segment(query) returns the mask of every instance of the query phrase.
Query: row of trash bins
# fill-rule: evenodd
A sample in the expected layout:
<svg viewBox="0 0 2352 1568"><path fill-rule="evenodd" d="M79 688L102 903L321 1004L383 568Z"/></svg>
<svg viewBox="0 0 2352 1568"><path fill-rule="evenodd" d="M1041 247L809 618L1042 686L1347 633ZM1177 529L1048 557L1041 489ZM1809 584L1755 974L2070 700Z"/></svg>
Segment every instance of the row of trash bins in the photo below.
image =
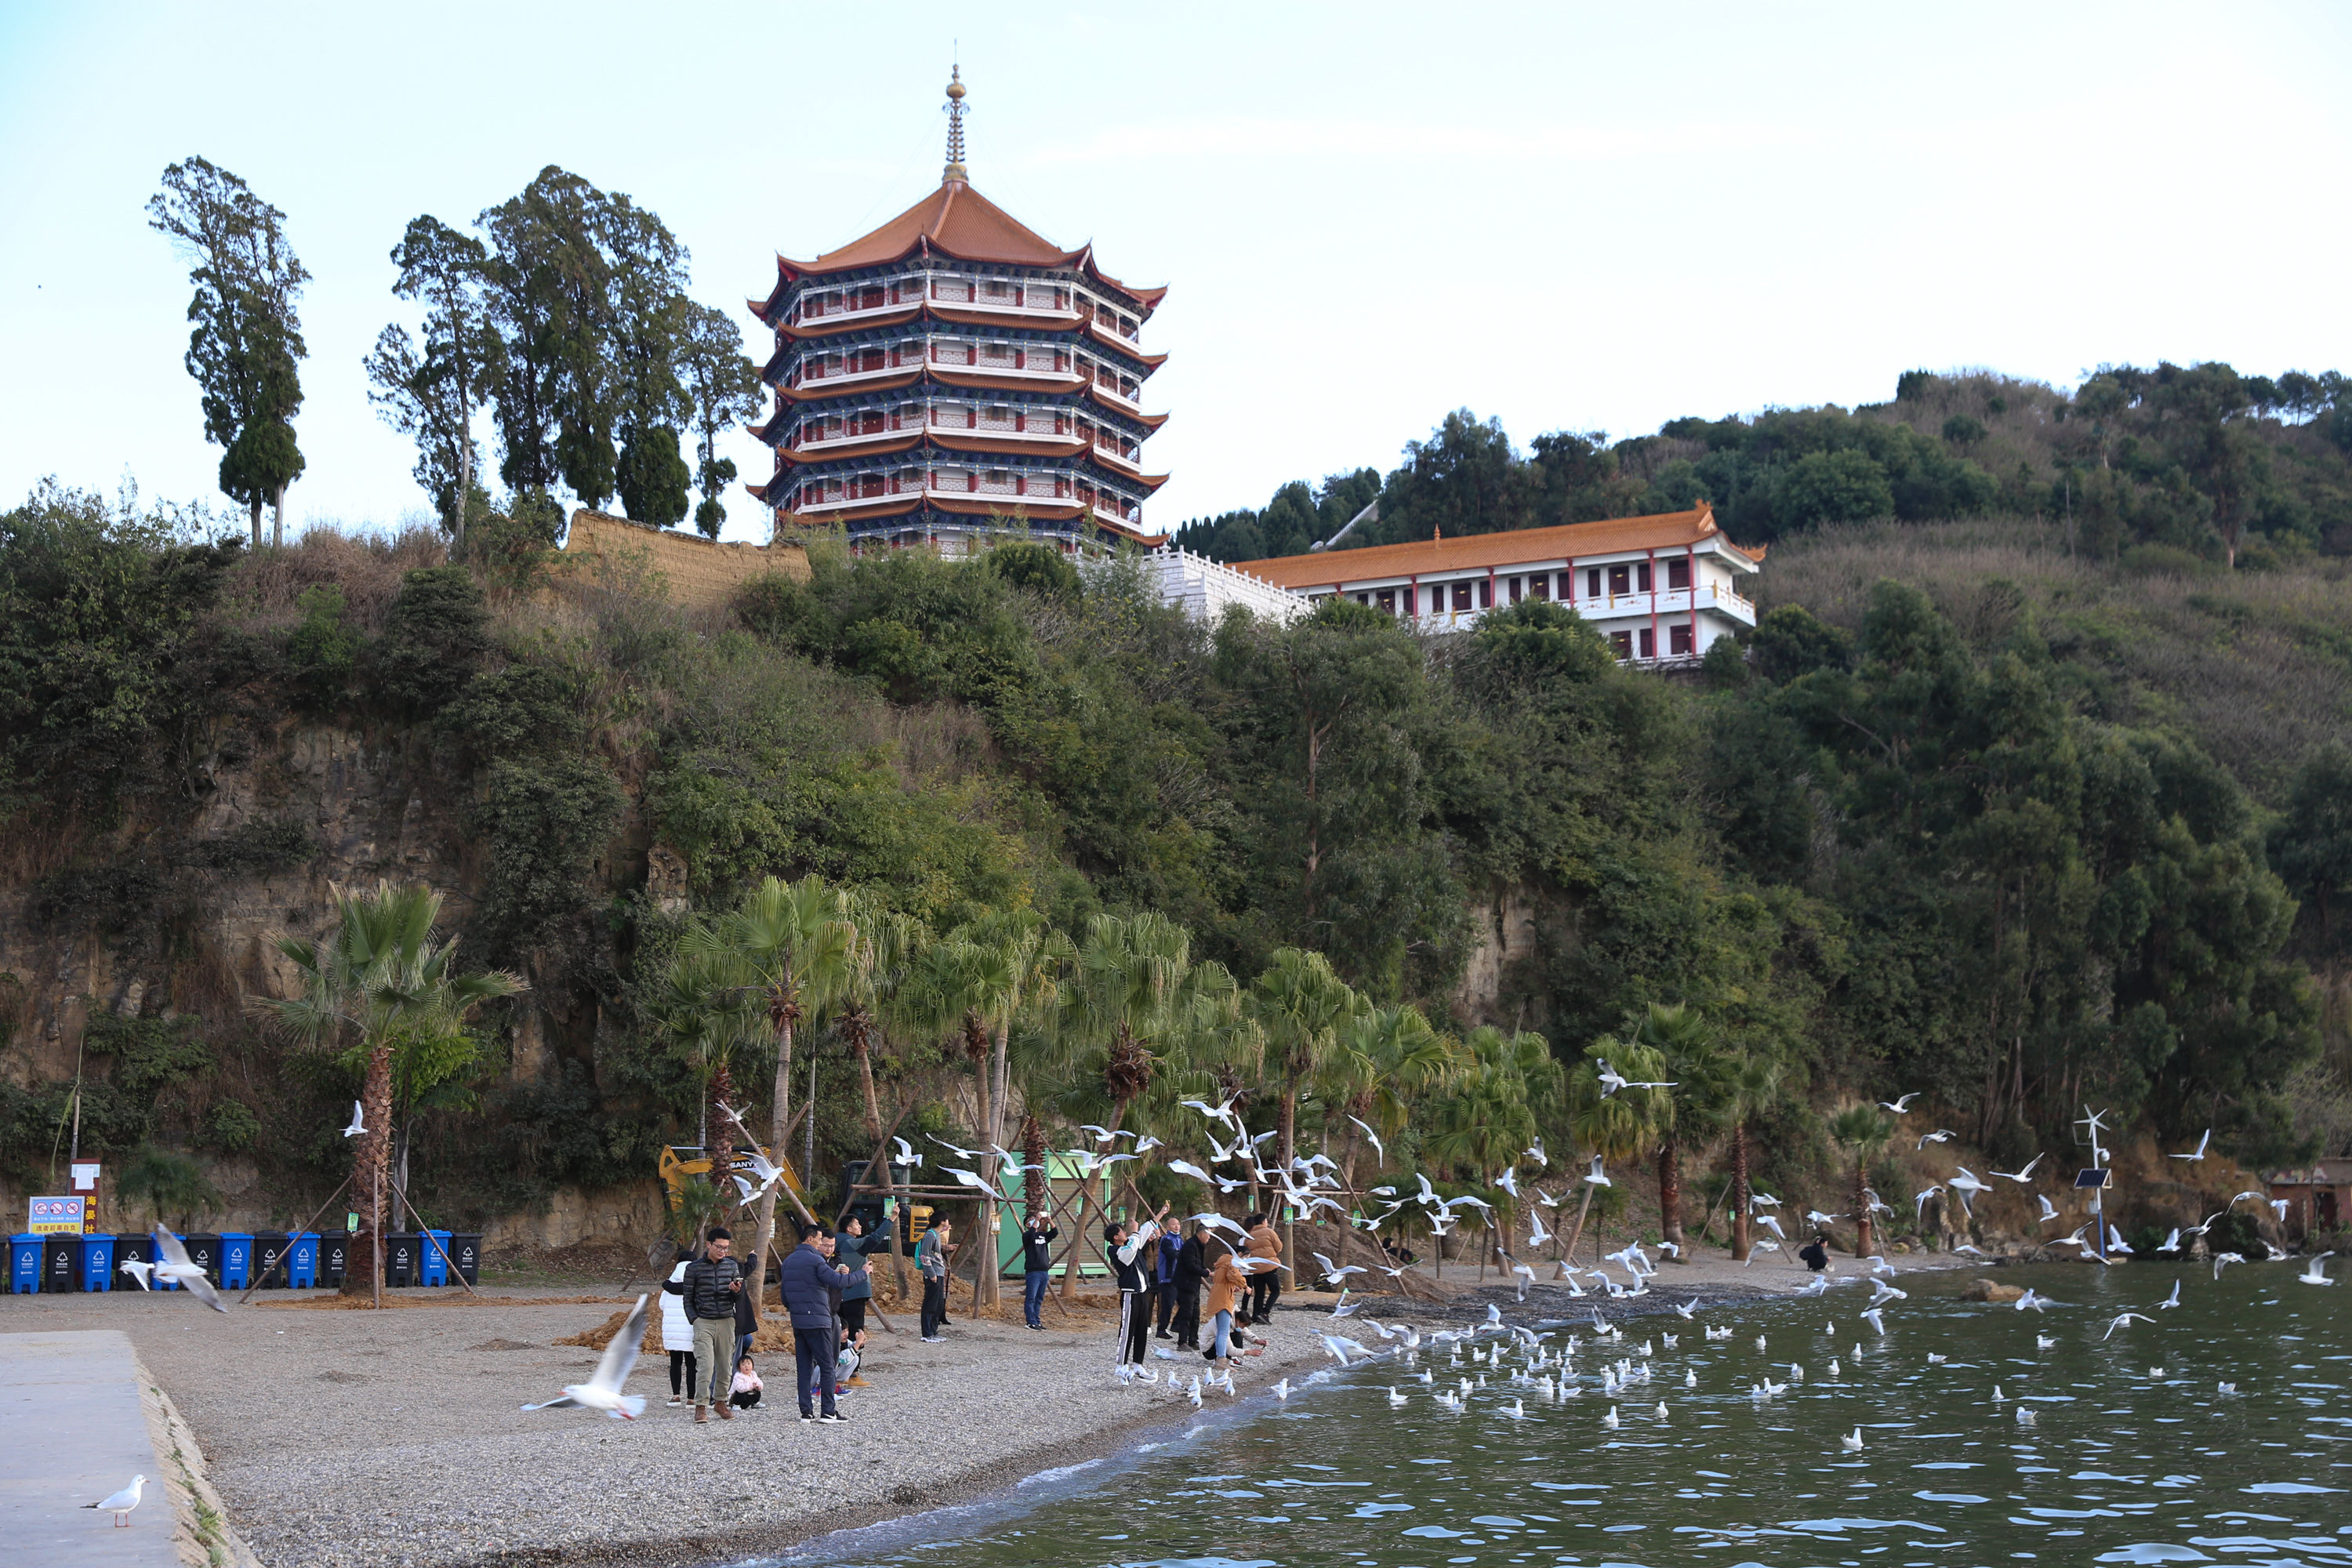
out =
<svg viewBox="0 0 2352 1568"><path fill-rule="evenodd" d="M245 1289L266 1273L265 1288L340 1287L344 1278L355 1238L342 1232L262 1233L188 1234L180 1237L191 1262L201 1264L218 1289ZM39 1235L26 1233L9 1237L8 1290L12 1293L99 1291L137 1288L137 1282L120 1272L124 1261L153 1262L153 1239L146 1233ZM454 1274L469 1285L478 1283L481 1235L438 1230L385 1233L383 1283L389 1287L448 1287ZM158 1278L154 1289L177 1289L180 1286ZM285 1265L273 1268L282 1253Z"/></svg>

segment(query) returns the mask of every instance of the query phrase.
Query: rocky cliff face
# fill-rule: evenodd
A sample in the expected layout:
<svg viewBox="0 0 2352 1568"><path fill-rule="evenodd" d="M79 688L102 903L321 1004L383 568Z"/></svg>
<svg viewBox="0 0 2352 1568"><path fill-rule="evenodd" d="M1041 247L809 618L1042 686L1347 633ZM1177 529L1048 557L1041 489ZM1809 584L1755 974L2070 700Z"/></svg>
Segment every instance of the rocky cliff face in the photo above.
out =
<svg viewBox="0 0 2352 1568"><path fill-rule="evenodd" d="M8 874L0 882L0 1079L21 1087L87 1076L105 1082L114 1065L85 1046L92 1016L194 1019L221 1063L213 1079L187 1086L195 1120L221 1094L246 1098L260 1110L266 1136L283 1132L269 1111L298 1093L250 1002L293 993L293 966L275 950L278 936L317 937L331 923L333 889L386 880L424 883L444 895L443 928L461 932L477 907L482 867L466 825L470 791L430 741L414 730L367 731L289 718L275 723L246 718L217 721L197 744L179 793L126 803L121 825L103 831L42 831L5 843ZM593 1060L599 1002L535 956L522 966L532 989L515 1003L506 1029L508 1082L548 1079L568 1055ZM541 1215L509 1216L494 1227L505 1239L553 1247L638 1235L659 1225L658 1206L649 1192L560 1193ZM226 1205L211 1223L231 1228L288 1224L327 1194L272 1190L266 1147L236 1156L194 1150ZM634 815L593 869L605 891L643 881L646 849ZM13 1212L23 1197L0 1177L0 1212ZM109 1222L131 1219L118 1205Z"/></svg>

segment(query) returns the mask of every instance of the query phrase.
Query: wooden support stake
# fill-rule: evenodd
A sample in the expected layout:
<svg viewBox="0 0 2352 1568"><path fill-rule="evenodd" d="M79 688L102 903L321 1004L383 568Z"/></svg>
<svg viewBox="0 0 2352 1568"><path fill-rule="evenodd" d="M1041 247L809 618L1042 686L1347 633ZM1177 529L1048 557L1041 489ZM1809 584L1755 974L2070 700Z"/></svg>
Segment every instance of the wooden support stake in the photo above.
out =
<svg viewBox="0 0 2352 1568"><path fill-rule="evenodd" d="M244 1305L255 1291L261 1288L275 1270L286 1264L295 1241L331 1209L355 1175L355 1172L347 1174L330 1197L304 1226L292 1234L287 1247L254 1281L238 1300L238 1305Z"/></svg>
<svg viewBox="0 0 2352 1568"><path fill-rule="evenodd" d="M465 1289L469 1296L478 1296L472 1285L465 1280L462 1272L458 1271L446 1247L442 1245L406 1196L404 1189L395 1183L394 1191L396 1199L418 1226L420 1235L438 1251L448 1267L448 1270Z"/></svg>

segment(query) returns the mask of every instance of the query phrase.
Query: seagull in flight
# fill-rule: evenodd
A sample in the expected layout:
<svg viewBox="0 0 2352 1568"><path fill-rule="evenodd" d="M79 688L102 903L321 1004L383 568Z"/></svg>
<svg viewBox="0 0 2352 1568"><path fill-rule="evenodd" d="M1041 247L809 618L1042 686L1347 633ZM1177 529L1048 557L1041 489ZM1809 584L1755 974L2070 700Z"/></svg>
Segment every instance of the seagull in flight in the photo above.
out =
<svg viewBox="0 0 2352 1568"><path fill-rule="evenodd" d="M1590 1169L1583 1180L1589 1184L1599 1186L1609 1186L1614 1184L1603 1171L1603 1156L1598 1153L1591 1156Z"/></svg>
<svg viewBox="0 0 2352 1568"><path fill-rule="evenodd" d="M2169 1310L2180 1306L2181 1279L2177 1276L2170 1295L2165 1300L2157 1303L2158 1310Z"/></svg>
<svg viewBox="0 0 2352 1568"><path fill-rule="evenodd" d="M1328 1279L1343 1279L1353 1275L1369 1273L1368 1269L1361 1266L1339 1267L1320 1252L1311 1252L1311 1256L1322 1269L1321 1278Z"/></svg>
<svg viewBox="0 0 2352 1568"><path fill-rule="evenodd" d="M2231 1252L2216 1252L2213 1256L2213 1278L2217 1282L2221 1273L2225 1267L2245 1261L2242 1254Z"/></svg>
<svg viewBox="0 0 2352 1568"><path fill-rule="evenodd" d="M1942 1184L1933 1184L1915 1194L1915 1215L1924 1214L1924 1205L1927 1198L1944 1191Z"/></svg>
<svg viewBox="0 0 2352 1568"><path fill-rule="evenodd" d="M192 1261L177 1236L159 1226L151 1232L158 1261L152 1265L152 1272L157 1276L177 1283L215 1311L226 1313L228 1310L211 1283L204 1268Z"/></svg>
<svg viewBox="0 0 2352 1568"><path fill-rule="evenodd" d="M2030 1286L2023 1294L2012 1306L2018 1310L2032 1310L2041 1313L2048 1304L2055 1304L2048 1298L2040 1295Z"/></svg>
<svg viewBox="0 0 2352 1568"><path fill-rule="evenodd" d="M1939 1129L1920 1138L1915 1147L1915 1152L1925 1147L1927 1143L1940 1143L1949 1140L1957 1135L1953 1131Z"/></svg>
<svg viewBox="0 0 2352 1568"><path fill-rule="evenodd" d="M920 1158L907 1141L902 1137L894 1136L891 1141L897 1147L897 1155L888 1163L901 1166L913 1166L920 1163Z"/></svg>
<svg viewBox="0 0 2352 1568"><path fill-rule="evenodd" d="M2021 1171L2014 1173L1991 1172L1992 1175L2024 1184L2031 1182L2032 1173L2043 1156L2038 1153Z"/></svg>
<svg viewBox="0 0 2352 1568"><path fill-rule="evenodd" d="M341 1132L346 1138L362 1135L367 1131L363 1121L363 1106L356 1100L353 1104L353 1115L350 1124Z"/></svg>
<svg viewBox="0 0 2352 1568"><path fill-rule="evenodd" d="M2199 1143L2193 1151L2184 1153L2169 1154L2170 1159L2196 1162L2202 1162L2207 1156L2207 1152L2211 1135L2211 1128L2205 1131Z"/></svg>
<svg viewBox="0 0 2352 1568"><path fill-rule="evenodd" d="M2061 1217L2058 1211L2052 1204L2046 1194L2035 1194L2042 1211L2036 1218L2036 1223L2045 1224Z"/></svg>
<svg viewBox="0 0 2352 1568"><path fill-rule="evenodd" d="M1360 1119L1349 1114L1349 1120L1358 1127L1375 1150L1376 1154L1381 1162L1385 1163L1385 1153L1383 1142L1375 1131L1366 1123Z"/></svg>
<svg viewBox="0 0 2352 1568"><path fill-rule="evenodd" d="M1548 1167L1549 1158L1542 1140L1539 1136L1524 1153L1523 1157L1534 1160L1540 1170Z"/></svg>
<svg viewBox="0 0 2352 1568"><path fill-rule="evenodd" d="M1956 1167L1957 1174L1948 1179L1948 1189L1960 1194L1964 1211L1972 1218L1972 1198L1975 1194L1992 1190L1966 1167Z"/></svg>
<svg viewBox="0 0 2352 1568"><path fill-rule="evenodd" d="M2325 1258L2333 1256L2333 1252L2324 1252L2311 1258L2308 1261L2305 1271L2296 1277L2298 1282L2315 1285L2331 1285L2336 1282L2326 1276L2323 1267Z"/></svg>
<svg viewBox="0 0 2352 1568"><path fill-rule="evenodd" d="M982 1157L981 1152L961 1148L951 1143L935 1134L929 1134L929 1140L946 1149L956 1156L966 1160L976 1161Z"/></svg>
<svg viewBox="0 0 2352 1568"><path fill-rule="evenodd" d="M2119 1329L2134 1321L2152 1324L2156 1321L2151 1318L2127 1310L2119 1314L2110 1321L2106 1333L2102 1336L2102 1343Z"/></svg>
<svg viewBox="0 0 2352 1568"><path fill-rule="evenodd" d="M1909 1102L1917 1098L1922 1091L1911 1091L1901 1096L1894 1102L1878 1102L1881 1107L1899 1116L1906 1113Z"/></svg>
<svg viewBox="0 0 2352 1568"><path fill-rule="evenodd" d="M617 1334L608 1342L593 1373L585 1384L566 1385L556 1398L539 1404L520 1406L525 1411L561 1407L580 1407L604 1411L609 1418L633 1420L642 1414L646 1400L642 1396L619 1392L637 1360L647 1318L649 1296L641 1293Z"/></svg>

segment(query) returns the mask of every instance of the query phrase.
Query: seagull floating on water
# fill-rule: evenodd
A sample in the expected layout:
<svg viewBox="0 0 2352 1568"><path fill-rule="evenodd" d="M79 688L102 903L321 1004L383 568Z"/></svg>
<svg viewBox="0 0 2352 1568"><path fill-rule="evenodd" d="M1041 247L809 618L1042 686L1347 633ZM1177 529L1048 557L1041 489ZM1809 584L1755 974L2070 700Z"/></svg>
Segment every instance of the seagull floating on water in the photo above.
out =
<svg viewBox="0 0 2352 1568"><path fill-rule="evenodd" d="M1864 1447L1858 1424L1850 1435L1841 1436L1840 1440L1842 1450L1848 1452L1861 1452Z"/></svg>

